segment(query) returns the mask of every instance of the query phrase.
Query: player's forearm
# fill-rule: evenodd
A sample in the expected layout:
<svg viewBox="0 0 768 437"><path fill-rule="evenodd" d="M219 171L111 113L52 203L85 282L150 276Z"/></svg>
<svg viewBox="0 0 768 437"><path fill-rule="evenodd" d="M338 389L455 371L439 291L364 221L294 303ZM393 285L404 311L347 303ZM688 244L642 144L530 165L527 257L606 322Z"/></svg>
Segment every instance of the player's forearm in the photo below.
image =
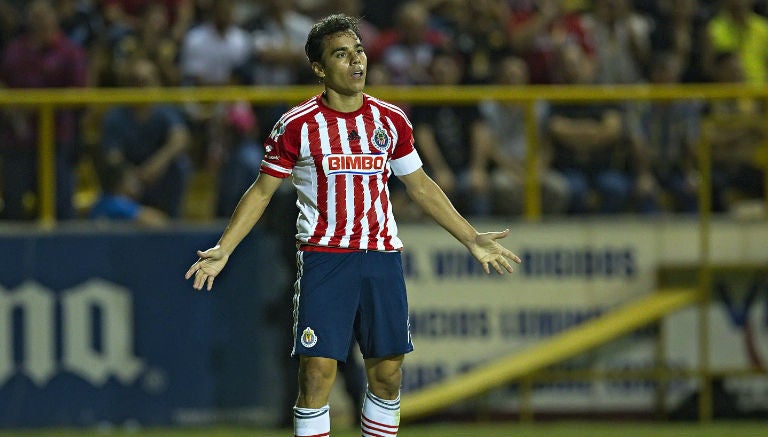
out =
<svg viewBox="0 0 768 437"><path fill-rule="evenodd" d="M256 224L263 214L271 198L272 193L268 193L261 189L257 184L253 184L244 194L236 207L228 224L217 243L227 254L231 254L234 250Z"/></svg>
<svg viewBox="0 0 768 437"><path fill-rule="evenodd" d="M462 216L456 210L448 198L439 186L431 179L427 177L423 182L416 187L409 189L409 195L422 209L425 213L434 219L439 225L445 229L460 242L468 247L474 242L478 233L472 225Z"/></svg>

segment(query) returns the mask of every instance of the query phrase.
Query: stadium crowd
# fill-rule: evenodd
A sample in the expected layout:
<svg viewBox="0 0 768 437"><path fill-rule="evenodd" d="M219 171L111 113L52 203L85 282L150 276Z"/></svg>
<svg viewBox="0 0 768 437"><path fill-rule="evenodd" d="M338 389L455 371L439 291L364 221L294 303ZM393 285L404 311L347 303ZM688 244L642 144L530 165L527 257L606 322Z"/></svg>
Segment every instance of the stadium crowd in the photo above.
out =
<svg viewBox="0 0 768 437"><path fill-rule="evenodd" d="M362 17L360 25L368 58L368 85L489 84L519 86L533 84L739 83L765 85L768 81L768 24L766 1L743 0L341 0L0 0L0 86L7 88L209 86L232 84L266 86L314 83L304 52L305 37L316 18L338 11ZM536 111L542 138L539 168L544 214L696 212L699 177L695 150L703 116L739 117L743 121L713 134L713 210L729 212L738 201L765 196L764 166L756 157L765 142L764 103L741 99L704 102L692 99L668 102L630 102L590 104L539 104ZM286 107L252 105L244 102L172 105L161 102L149 105L65 108L56 112L56 193L58 218L99 217L132 219L149 225L185 218L185 199L196 171L215 175L208 187L216 193L212 216L227 217L258 171L263 152L260 141ZM519 215L524 207L523 173L526 144L523 107L490 98L476 105L406 106L426 169L465 215ZM3 219L23 220L35 218L37 120L34 108L1 107L0 118L0 178ZM93 163L101 193L83 212L73 201L85 158ZM419 218L403 203L403 214Z"/></svg>

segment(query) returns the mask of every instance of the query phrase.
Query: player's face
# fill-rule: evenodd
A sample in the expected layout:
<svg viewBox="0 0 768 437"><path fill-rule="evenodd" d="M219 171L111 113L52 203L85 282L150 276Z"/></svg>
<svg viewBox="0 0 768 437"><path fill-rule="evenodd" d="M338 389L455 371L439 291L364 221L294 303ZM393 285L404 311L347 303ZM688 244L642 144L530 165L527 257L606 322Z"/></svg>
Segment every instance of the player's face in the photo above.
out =
<svg viewBox="0 0 768 437"><path fill-rule="evenodd" d="M322 59L322 63L314 63L313 67L316 74L322 78L326 87L333 90L342 95L354 95L359 93L364 89L367 64L367 57L359 39L352 31L343 31L325 37Z"/></svg>

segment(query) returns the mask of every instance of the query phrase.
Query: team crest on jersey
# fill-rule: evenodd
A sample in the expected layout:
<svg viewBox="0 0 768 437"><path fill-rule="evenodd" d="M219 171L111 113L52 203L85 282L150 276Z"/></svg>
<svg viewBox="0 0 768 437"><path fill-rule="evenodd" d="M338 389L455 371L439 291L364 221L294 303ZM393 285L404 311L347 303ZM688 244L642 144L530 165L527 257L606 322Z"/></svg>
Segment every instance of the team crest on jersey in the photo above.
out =
<svg viewBox="0 0 768 437"><path fill-rule="evenodd" d="M285 124L282 122L278 122L274 127L269 136L271 140L276 141L278 137L284 133L285 131Z"/></svg>
<svg viewBox="0 0 768 437"><path fill-rule="evenodd" d="M317 336L311 328L307 327L303 332L301 336L301 343L304 347L309 348L315 346L318 340Z"/></svg>
<svg viewBox="0 0 768 437"><path fill-rule="evenodd" d="M386 151L390 144L390 139L386 131L383 128L379 127L374 130L371 139L371 143L378 149L382 151Z"/></svg>

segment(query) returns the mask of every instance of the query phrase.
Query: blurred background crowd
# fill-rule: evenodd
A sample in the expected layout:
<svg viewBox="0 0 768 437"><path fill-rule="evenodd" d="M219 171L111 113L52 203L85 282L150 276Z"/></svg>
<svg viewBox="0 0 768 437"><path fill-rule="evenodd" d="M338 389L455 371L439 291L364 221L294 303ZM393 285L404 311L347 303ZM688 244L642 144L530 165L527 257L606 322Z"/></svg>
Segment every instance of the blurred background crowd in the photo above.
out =
<svg viewBox="0 0 768 437"><path fill-rule="evenodd" d="M368 85L440 85L487 84L518 87L533 84L661 84L713 82L765 86L768 79L768 2L747 0L373 0L0 0L0 86L6 88L94 87L180 87L239 85L270 86L316 83L302 50L309 29L317 18L339 11L359 17L368 63ZM714 115L741 120L713 134L713 211L730 212L740 203L765 196L765 165L759 158L766 136L763 102L735 98L709 102L695 100L604 103L539 103L536 108L541 140L539 166L543 212L550 215L696 213L699 173L696 152L703 117ZM146 105L64 108L56 112L56 214L59 219L92 217L127 219L146 224L162 224L175 219L227 217L255 177L262 157L261 140L287 106L237 102L173 105L159 102ZM464 213L471 216L518 215L524 210L525 116L522 106L488 99L475 105L404 105L413 123L415 138L427 170ZM36 217L37 162L37 113L34 108L0 106L0 185L2 189L1 219L28 220ZM420 219L403 201L403 219Z"/></svg>

